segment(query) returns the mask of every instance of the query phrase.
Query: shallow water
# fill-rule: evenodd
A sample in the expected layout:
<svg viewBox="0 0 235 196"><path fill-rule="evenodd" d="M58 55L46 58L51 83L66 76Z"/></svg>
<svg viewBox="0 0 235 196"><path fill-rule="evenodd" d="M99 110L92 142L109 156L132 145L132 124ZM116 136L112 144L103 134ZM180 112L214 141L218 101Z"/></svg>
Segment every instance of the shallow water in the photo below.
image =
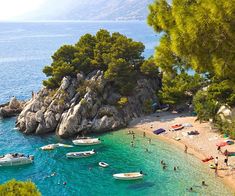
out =
<svg viewBox="0 0 235 196"><path fill-rule="evenodd" d="M130 146L131 136L125 131L120 131L99 135L102 140L102 144L91 147L58 148L53 151L41 151L38 147L51 143L55 143L59 142L68 144L72 144L70 140L63 140L51 135L42 137L32 136L26 136L14 129L14 119L0 120L0 154L11 152L21 152L35 155L35 160L34 164L25 166L10 168L0 168L0 184L12 178L20 180L25 180L29 179L36 183L43 195L219 195L232 195L231 191L212 175L207 175L207 167L202 165L200 161L193 157L184 153L177 149L153 138L151 145L147 143L147 139L142 137L142 135L136 134L135 144L134 148ZM146 175L143 180L131 181L120 181L113 179L112 174L116 173L125 172L139 171L142 170ZM98 153L90 158L76 159L66 159L65 154L70 151L76 151L91 150L93 147ZM97 165L101 161L107 162L110 166L107 168L102 168ZM159 160L164 160L167 164L167 169L163 170ZM206 187L200 187L202 179L209 185ZM192 187L196 192L190 193L185 189ZM178 171L173 171L173 166L179 166ZM145 148L148 148L149 152L145 152ZM50 175L56 172L55 176ZM63 185L64 181L68 185Z"/></svg>

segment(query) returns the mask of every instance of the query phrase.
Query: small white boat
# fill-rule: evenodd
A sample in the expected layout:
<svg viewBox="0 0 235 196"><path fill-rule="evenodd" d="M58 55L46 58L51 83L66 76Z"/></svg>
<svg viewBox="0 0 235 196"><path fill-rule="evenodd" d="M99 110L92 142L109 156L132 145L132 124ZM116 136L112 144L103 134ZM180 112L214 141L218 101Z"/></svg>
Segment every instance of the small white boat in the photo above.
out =
<svg viewBox="0 0 235 196"><path fill-rule="evenodd" d="M101 167L105 167L104 168L109 166L110 165L104 162L99 162L99 166Z"/></svg>
<svg viewBox="0 0 235 196"><path fill-rule="evenodd" d="M133 180L142 179L144 175L142 172L134 172L130 173L123 173L115 174L112 176L116 179L121 180Z"/></svg>
<svg viewBox="0 0 235 196"><path fill-rule="evenodd" d="M43 146L39 149L43 150L53 150L58 146L55 144L48 144L50 145Z"/></svg>
<svg viewBox="0 0 235 196"><path fill-rule="evenodd" d="M16 153L12 154L7 154L0 157L0 166L15 166L29 164L33 163L34 157L35 156L29 155L31 156L27 156L23 154L19 153Z"/></svg>
<svg viewBox="0 0 235 196"><path fill-rule="evenodd" d="M74 145L84 146L95 145L102 143L101 142L99 138L87 138L85 139L77 139L72 141Z"/></svg>
<svg viewBox="0 0 235 196"><path fill-rule="evenodd" d="M66 154L66 157L71 158L80 158L89 157L95 154L96 152L93 150L89 151L77 152L70 152Z"/></svg>
<svg viewBox="0 0 235 196"><path fill-rule="evenodd" d="M56 143L58 144L51 144L40 147L41 150L53 150L58 147L74 147L71 145L64 144L60 143Z"/></svg>

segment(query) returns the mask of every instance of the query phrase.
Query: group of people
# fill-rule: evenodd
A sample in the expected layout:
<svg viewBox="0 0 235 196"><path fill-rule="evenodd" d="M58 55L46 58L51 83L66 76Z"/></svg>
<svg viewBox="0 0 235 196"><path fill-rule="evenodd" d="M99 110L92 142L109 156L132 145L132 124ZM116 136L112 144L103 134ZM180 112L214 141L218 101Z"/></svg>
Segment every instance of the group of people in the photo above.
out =
<svg viewBox="0 0 235 196"><path fill-rule="evenodd" d="M228 165L228 156L229 154L227 149L223 152L222 153L221 146L218 146L217 150L219 155L220 153L224 155L225 156L224 163L227 167ZM214 160L215 170L215 174L217 177L218 173L218 167L219 161L217 156Z"/></svg>
<svg viewBox="0 0 235 196"><path fill-rule="evenodd" d="M132 139L130 144L132 148L133 147L134 147L135 133L136 132L132 131L128 130L128 134L132 135ZM151 144L151 138L148 138L148 144ZM143 137L146 138L146 134L147 133L143 132ZM145 151L148 152L149 152L149 150L146 146Z"/></svg>

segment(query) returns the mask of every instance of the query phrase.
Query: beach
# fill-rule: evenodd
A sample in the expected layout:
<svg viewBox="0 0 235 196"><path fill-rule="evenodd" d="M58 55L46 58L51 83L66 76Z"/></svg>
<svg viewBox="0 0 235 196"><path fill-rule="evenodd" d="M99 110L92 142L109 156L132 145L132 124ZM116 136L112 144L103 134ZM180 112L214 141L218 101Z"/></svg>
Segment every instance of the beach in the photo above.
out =
<svg viewBox="0 0 235 196"><path fill-rule="evenodd" d="M195 120L198 118L190 115L186 113L174 114L170 112L160 112L148 116L134 119L130 124L128 128L147 133L145 137L156 138L173 145L180 149L185 150L185 145L188 147L187 154L194 156L201 160L202 160L211 156L214 157L218 157L218 175L214 178L219 178L235 192L235 177L234 173L235 161L235 156L228 156L228 162L229 166L225 166L224 159L226 158L223 154L218 152L216 143L217 144L226 140L209 122L205 122L201 123ZM185 127L181 130L175 131L170 130L171 126L177 124L185 124L183 123L191 124L193 127ZM222 153L226 150L230 152L235 152L235 144L231 145L227 145L221 148ZM202 162L202 164L208 164L208 173L215 173L214 169L210 169L209 166L210 164L214 164L214 160L206 162ZM152 132L160 128L167 130L164 133L157 135ZM187 132L193 131L197 130L200 133L197 135L188 135ZM180 139L178 141L174 138Z"/></svg>

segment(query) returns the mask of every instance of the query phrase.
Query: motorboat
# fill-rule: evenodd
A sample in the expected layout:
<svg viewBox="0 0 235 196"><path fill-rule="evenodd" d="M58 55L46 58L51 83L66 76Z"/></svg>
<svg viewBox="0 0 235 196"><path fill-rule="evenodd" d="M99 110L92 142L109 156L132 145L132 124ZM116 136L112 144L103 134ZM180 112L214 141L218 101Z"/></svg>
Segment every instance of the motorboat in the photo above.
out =
<svg viewBox="0 0 235 196"><path fill-rule="evenodd" d="M66 154L66 157L71 158L80 158L89 157L95 154L96 153L95 150L91 150L91 151L76 152L70 152Z"/></svg>
<svg viewBox="0 0 235 196"><path fill-rule="evenodd" d="M104 168L109 166L110 165L104 162L99 162L99 166L101 167L105 167Z"/></svg>
<svg viewBox="0 0 235 196"><path fill-rule="evenodd" d="M134 172L130 173L123 173L113 174L113 176L115 179L122 180L135 180L142 179L144 175L142 172Z"/></svg>
<svg viewBox="0 0 235 196"><path fill-rule="evenodd" d="M72 141L74 145L84 146L95 145L102 143L100 142L102 141L98 138L87 138L83 139L77 139Z"/></svg>
<svg viewBox="0 0 235 196"><path fill-rule="evenodd" d="M11 153L13 154L8 154L0 156L0 166L13 166L29 164L33 163L34 158L35 157L31 155L27 156L21 153Z"/></svg>

